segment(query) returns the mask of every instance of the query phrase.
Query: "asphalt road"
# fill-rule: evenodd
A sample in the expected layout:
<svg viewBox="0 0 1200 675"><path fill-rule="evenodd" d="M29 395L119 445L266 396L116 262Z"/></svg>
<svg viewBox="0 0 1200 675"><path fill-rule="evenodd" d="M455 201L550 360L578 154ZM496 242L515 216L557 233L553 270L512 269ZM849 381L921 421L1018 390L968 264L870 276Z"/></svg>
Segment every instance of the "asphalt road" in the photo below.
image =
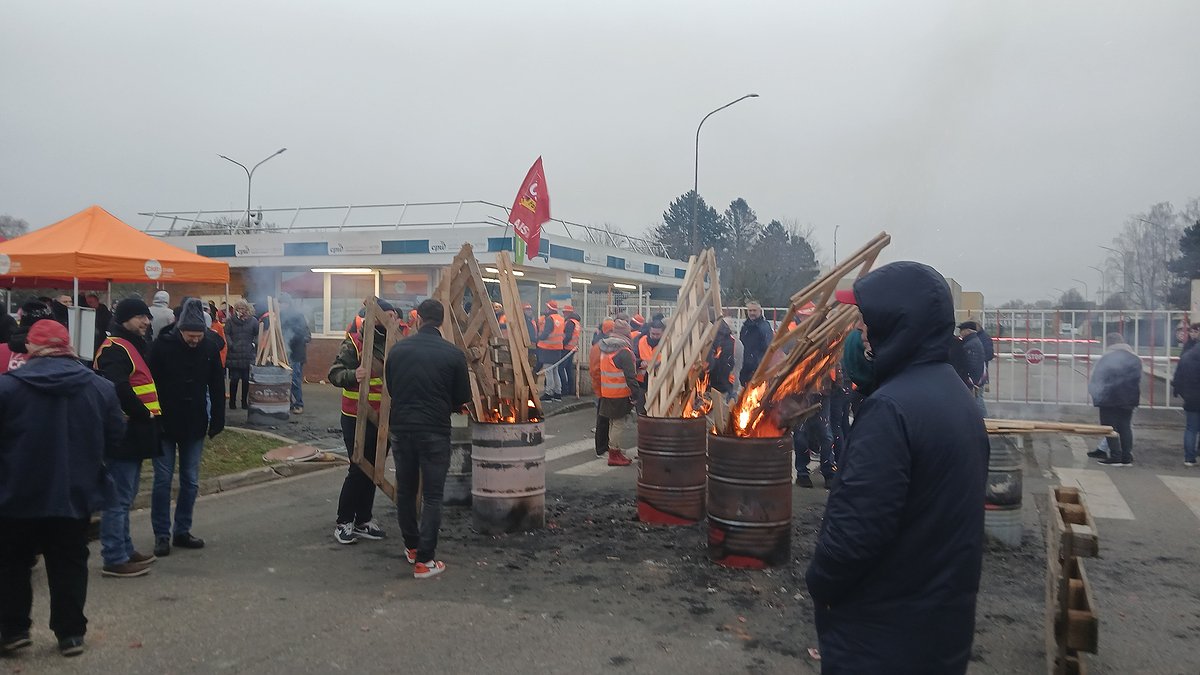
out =
<svg viewBox="0 0 1200 675"><path fill-rule="evenodd" d="M341 469L200 499L194 531L210 544L202 551L175 551L141 579L100 578L98 547L93 545L87 654L71 661L58 657L47 623L44 573L35 571L35 646L17 658L0 659L0 672L34 673L391 672L411 669L453 673L608 672L652 673L818 672L806 650L817 643L802 577L823 509L824 490L794 490L793 562L785 568L756 572L720 569L706 560L704 527L649 527L633 520L636 467L609 468L591 451L591 411L587 410L548 419L548 528L533 533L491 537L472 533L468 509L447 509L439 555L449 565L446 573L432 580L414 580L404 563L392 506L378 496L376 516L394 538L339 547L331 537ZM1030 673L1044 670L1042 619L1044 551L1038 522L1047 484L1076 480L1088 492L1099 523L1103 557L1088 564L1101 614L1101 654L1092 660L1094 673L1195 673L1200 662L1200 603L1194 585L1200 506L1191 487L1200 475L1168 466L1175 430L1159 429L1139 435L1145 467L1097 472L1109 477L1133 518L1127 518L1101 478L1077 456L1080 442L1057 436L1039 438L1026 458L1025 542L1015 550L993 543L986 552L972 673ZM134 542L148 549L152 544L147 512L133 514Z"/></svg>

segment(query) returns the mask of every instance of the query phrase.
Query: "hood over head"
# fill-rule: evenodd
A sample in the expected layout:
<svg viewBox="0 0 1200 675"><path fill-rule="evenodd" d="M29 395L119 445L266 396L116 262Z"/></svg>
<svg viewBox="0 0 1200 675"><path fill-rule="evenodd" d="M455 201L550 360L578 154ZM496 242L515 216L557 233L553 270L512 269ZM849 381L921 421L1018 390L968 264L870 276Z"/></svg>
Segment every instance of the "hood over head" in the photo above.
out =
<svg viewBox="0 0 1200 675"><path fill-rule="evenodd" d="M168 292L164 290L161 290L156 292L153 298L153 304L162 307L169 307L170 297Z"/></svg>
<svg viewBox="0 0 1200 675"><path fill-rule="evenodd" d="M928 265L910 261L890 263L871 272L854 284L854 295L867 328L867 336L873 353L877 382L882 383L913 364L948 361L949 340L953 338L954 318L953 302L949 286L940 273Z"/></svg>
<svg viewBox="0 0 1200 675"><path fill-rule="evenodd" d="M631 349L630 342L624 337L617 335L612 335L601 339L598 344L601 352L606 353L614 353L622 349Z"/></svg>

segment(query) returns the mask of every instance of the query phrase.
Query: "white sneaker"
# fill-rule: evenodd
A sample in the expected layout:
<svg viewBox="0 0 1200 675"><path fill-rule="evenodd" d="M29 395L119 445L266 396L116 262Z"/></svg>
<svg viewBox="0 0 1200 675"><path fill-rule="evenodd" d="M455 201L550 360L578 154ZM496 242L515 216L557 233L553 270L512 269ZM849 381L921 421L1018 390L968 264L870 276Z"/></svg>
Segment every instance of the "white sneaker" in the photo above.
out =
<svg viewBox="0 0 1200 675"><path fill-rule="evenodd" d="M358 537L371 540L380 540L385 538L385 532L376 524L373 519L365 523L353 525L353 533Z"/></svg>
<svg viewBox="0 0 1200 675"><path fill-rule="evenodd" d="M354 524L350 523L344 523L336 525L334 535L335 540L340 544L349 545L357 543L358 537L355 532Z"/></svg>
<svg viewBox="0 0 1200 675"><path fill-rule="evenodd" d="M1195 467L1198 463L1194 461L1184 461L1184 466L1187 467Z"/></svg>

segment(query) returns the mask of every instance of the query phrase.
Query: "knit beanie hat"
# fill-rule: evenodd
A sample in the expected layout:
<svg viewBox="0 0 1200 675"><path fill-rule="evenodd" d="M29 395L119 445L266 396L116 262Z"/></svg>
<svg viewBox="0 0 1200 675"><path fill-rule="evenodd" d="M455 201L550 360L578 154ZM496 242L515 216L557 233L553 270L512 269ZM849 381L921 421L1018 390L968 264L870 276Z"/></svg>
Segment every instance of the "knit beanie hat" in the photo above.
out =
<svg viewBox="0 0 1200 675"><path fill-rule="evenodd" d="M140 298L127 298L117 303L114 313L114 318L117 324L122 324L137 316L151 316L149 308Z"/></svg>
<svg viewBox="0 0 1200 675"><path fill-rule="evenodd" d="M177 324L178 330L183 331L204 331L207 327L205 319L205 312L203 304L199 299L193 298L189 298L183 303Z"/></svg>
<svg viewBox="0 0 1200 675"><path fill-rule="evenodd" d="M23 304L20 311L21 317L18 326L27 328L31 327L39 321L43 319L49 319L53 318L53 314L48 306L38 301L28 301Z"/></svg>

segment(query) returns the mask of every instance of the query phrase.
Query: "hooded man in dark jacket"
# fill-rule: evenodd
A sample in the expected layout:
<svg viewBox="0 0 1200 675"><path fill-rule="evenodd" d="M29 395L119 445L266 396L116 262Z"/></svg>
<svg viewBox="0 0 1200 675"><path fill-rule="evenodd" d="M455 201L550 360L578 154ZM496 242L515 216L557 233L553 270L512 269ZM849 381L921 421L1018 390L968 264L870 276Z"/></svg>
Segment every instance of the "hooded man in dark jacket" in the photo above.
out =
<svg viewBox="0 0 1200 675"><path fill-rule="evenodd" d="M48 318L31 327L27 337L29 363L0 377L0 541L0 655L30 646L32 599L31 572L40 551L44 559L50 594L50 624L64 656L82 654L87 621L83 613L87 592L87 530L91 513L105 506L112 493L102 458L120 444L125 427L114 386L80 364L70 346L66 327Z"/></svg>
<svg viewBox="0 0 1200 675"><path fill-rule="evenodd" d="M1131 466L1133 462L1132 448L1133 442L1131 423L1133 412L1140 402L1140 386L1143 375L1140 359L1126 342L1122 334L1115 332L1107 334L1108 349L1092 370L1088 384L1088 392L1099 411L1100 424L1112 426L1119 436L1108 440L1109 458L1099 460L1099 464L1111 466Z"/></svg>
<svg viewBox="0 0 1200 675"><path fill-rule="evenodd" d="M199 469L205 434L211 439L223 430L225 421L224 390L224 373L220 358L223 341L213 332L206 329L204 305L199 299L188 298L182 306L179 319L154 341L149 354L148 364L156 382L161 408L161 443L163 454L154 459L154 480L151 504L151 518L156 540L154 554L159 557L169 555L172 545L183 548L202 548L205 542L191 534L194 507L199 485ZM176 503L173 539L170 501L177 454L179 459L179 490Z"/></svg>
<svg viewBox="0 0 1200 675"><path fill-rule="evenodd" d="M450 461L451 414L458 412L472 399L466 357L458 347L444 339L439 329L444 319L444 306L437 300L427 299L418 306L418 332L398 342L387 355L385 366L385 383L391 398L390 419L390 440L396 467L398 521L404 540L407 561L414 564L414 578L433 577L445 570L445 564L435 558L441 518L443 492ZM419 526L416 516L415 494L419 480L422 488L422 510Z"/></svg>
<svg viewBox="0 0 1200 675"><path fill-rule="evenodd" d="M134 548L130 534L129 511L138 489L143 460L160 456L162 452L158 430L158 418L161 414L156 385L145 359L147 348L144 335L149 331L152 318L148 307L139 297L121 300L116 306L112 324L96 355L93 368L114 385L126 420L126 432L122 443L106 455L107 466L114 485L114 500L102 514L100 535L104 577L134 577L146 574L157 557L140 553Z"/></svg>
<svg viewBox="0 0 1200 675"><path fill-rule="evenodd" d="M918 673L922 674L965 673L971 650L983 548L983 509L989 448L984 422L975 404L946 359L953 326L953 306L949 286L934 269L914 261L888 264L855 282L853 292L838 291L838 301L858 302L866 327L864 337L873 352L877 389L864 401L851 430L845 455L839 461L839 477L829 494L825 516L806 579L815 610L823 673Z"/></svg>

